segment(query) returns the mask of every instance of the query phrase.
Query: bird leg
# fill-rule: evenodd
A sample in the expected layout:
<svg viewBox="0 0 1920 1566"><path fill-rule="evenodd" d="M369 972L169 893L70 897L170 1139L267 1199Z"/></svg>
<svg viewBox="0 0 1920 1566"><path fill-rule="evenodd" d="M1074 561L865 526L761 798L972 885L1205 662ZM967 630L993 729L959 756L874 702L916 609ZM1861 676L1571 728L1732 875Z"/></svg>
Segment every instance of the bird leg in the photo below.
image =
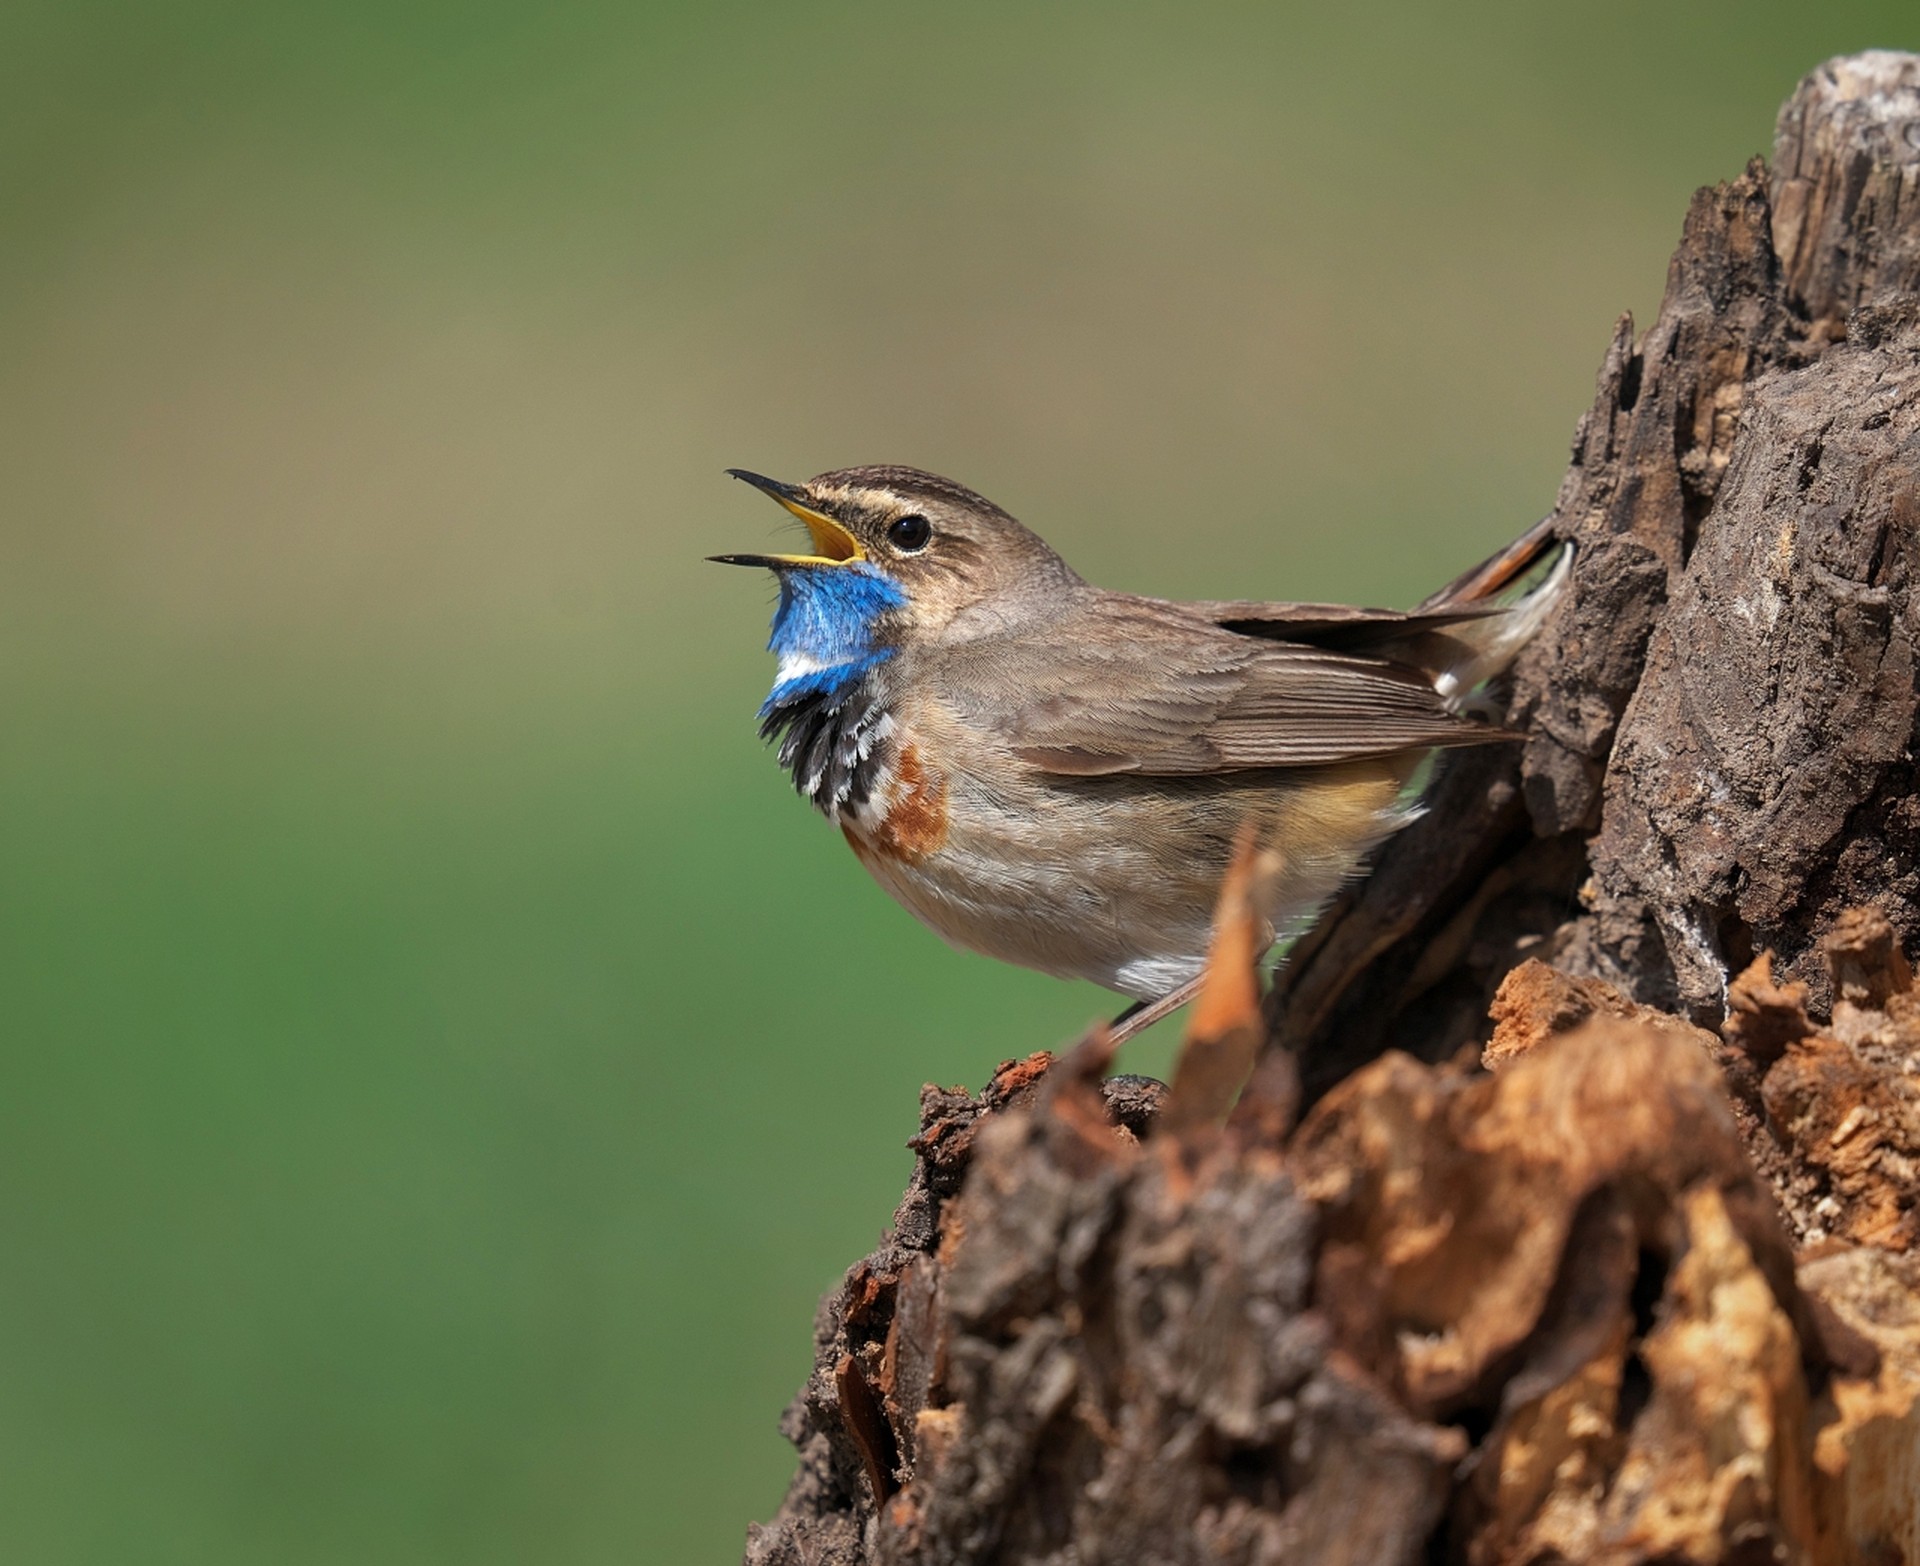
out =
<svg viewBox="0 0 1920 1566"><path fill-rule="evenodd" d="M1117 1016L1108 1029L1112 1046L1118 1047L1192 1000L1201 988L1202 978L1198 976L1153 1001L1137 1001Z"/></svg>

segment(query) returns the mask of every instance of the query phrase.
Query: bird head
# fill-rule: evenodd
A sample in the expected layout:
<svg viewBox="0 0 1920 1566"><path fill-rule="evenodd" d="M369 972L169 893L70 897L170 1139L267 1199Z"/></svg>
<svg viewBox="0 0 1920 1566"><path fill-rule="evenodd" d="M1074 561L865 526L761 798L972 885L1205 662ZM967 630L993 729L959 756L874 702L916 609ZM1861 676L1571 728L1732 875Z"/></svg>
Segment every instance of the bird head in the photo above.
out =
<svg viewBox="0 0 1920 1566"><path fill-rule="evenodd" d="M1004 622L1047 596L1047 591L1080 580L1042 540L989 500L950 480L907 467L875 466L832 471L796 486L736 468L728 472L774 499L806 527L812 548L805 554L733 554L711 557L720 563L767 567L777 575L781 589L769 648L781 656L780 682L864 671L907 644Z"/></svg>

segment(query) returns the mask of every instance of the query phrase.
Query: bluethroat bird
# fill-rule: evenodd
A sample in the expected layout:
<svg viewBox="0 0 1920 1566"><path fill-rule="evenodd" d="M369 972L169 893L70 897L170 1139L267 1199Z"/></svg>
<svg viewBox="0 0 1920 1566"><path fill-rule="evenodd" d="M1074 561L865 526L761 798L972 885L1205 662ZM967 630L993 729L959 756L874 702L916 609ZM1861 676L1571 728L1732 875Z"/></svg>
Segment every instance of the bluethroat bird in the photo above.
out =
<svg viewBox="0 0 1920 1566"><path fill-rule="evenodd" d="M1055 975L1085 978L1134 998L1133 1028L1189 998L1206 960L1215 895L1244 824L1265 852L1261 907L1273 938L1301 930L1380 842L1418 813L1415 774L1434 749L1516 738L1469 710L1472 692L1506 667L1551 611L1567 578L1568 555L1517 601L1492 602L1555 548L1545 522L1408 613L1294 602L1173 602L1100 589L1086 582L1045 542L999 507L958 483L904 466L867 466L827 472L799 486L732 469L806 525L812 553L716 555L717 562L770 568L780 589L769 645L779 664L759 722L799 792L839 827L860 861L894 898L952 944Z"/></svg>

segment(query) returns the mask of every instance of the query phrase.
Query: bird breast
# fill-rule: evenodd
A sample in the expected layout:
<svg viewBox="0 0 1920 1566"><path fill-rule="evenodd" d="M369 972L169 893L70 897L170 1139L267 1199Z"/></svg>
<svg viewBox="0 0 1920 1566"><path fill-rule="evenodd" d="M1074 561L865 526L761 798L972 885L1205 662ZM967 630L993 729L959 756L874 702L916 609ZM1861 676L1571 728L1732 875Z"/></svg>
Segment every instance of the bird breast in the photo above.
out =
<svg viewBox="0 0 1920 1566"><path fill-rule="evenodd" d="M949 733L945 714L899 710L864 801L833 813L850 846L871 875L901 904L951 944L1057 975L1084 978L1144 998L1158 995L1199 970L1209 941L1213 900L1241 825L1250 821L1284 863L1261 910L1276 932L1293 927L1335 891L1367 849L1400 823L1406 764L1398 759L1296 771L1177 779L1112 778L1068 779L1044 776L979 736Z"/></svg>
<svg viewBox="0 0 1920 1566"><path fill-rule="evenodd" d="M918 744L909 738L896 741L882 757L863 803L837 811L844 835L863 861L873 858L909 864L921 862L947 844L949 824L949 788L946 774L928 764Z"/></svg>

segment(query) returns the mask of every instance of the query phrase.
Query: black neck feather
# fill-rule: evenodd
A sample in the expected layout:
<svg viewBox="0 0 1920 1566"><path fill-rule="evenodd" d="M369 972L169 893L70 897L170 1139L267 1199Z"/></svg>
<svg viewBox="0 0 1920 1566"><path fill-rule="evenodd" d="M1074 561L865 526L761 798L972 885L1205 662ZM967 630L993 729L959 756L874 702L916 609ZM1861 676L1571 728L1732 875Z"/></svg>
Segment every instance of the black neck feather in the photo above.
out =
<svg viewBox="0 0 1920 1566"><path fill-rule="evenodd" d="M796 790L830 817L865 804L884 760L882 753L891 724L870 677L861 677L831 686L797 680L777 689L762 710L759 731L763 739L779 738L778 762L791 773Z"/></svg>

